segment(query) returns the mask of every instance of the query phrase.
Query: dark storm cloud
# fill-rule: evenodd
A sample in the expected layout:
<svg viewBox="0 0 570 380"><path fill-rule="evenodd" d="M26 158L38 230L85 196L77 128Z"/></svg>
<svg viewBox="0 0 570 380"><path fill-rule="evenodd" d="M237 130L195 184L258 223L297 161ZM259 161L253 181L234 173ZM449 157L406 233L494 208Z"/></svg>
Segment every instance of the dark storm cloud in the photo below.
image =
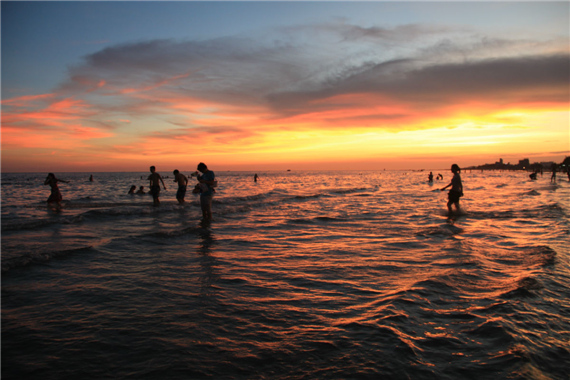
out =
<svg viewBox="0 0 570 380"><path fill-rule="evenodd" d="M285 113L297 113L308 112L307 107L312 107L313 102L335 96L358 93L380 95L394 100L407 102L418 105L427 104L447 104L476 99L499 99L504 102L522 102L527 101L539 94L548 102L565 102L569 100L570 56L565 54L548 56L533 56L483 60L483 61L433 65L414 69L414 60L402 60L382 63L368 67L360 72L338 80L327 87L318 91L309 91L271 94L268 98L275 109ZM323 102L319 102L321 108L326 107Z"/></svg>

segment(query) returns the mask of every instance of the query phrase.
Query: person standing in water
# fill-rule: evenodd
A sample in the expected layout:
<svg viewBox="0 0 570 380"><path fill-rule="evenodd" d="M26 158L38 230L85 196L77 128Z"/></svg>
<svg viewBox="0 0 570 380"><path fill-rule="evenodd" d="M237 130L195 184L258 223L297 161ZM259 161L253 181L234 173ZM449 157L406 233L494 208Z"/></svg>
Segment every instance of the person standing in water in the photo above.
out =
<svg viewBox="0 0 570 380"><path fill-rule="evenodd" d="M55 209L59 211L61 207L62 196L58 187L58 182L69 183L69 181L65 181L63 180L57 179L53 173L49 173L44 181L44 185L49 185L51 188L51 193L47 201L48 205L51 207L54 202L56 205Z"/></svg>
<svg viewBox="0 0 570 380"><path fill-rule="evenodd" d="M184 199L187 188L188 181L187 177L179 172L179 170L174 170L173 173L175 176L174 182L178 182L178 190L176 195L177 201L178 199L179 204L183 204L185 201Z"/></svg>
<svg viewBox="0 0 570 380"><path fill-rule="evenodd" d="M254 175L254 182L258 182L257 181L259 177L257 173Z"/></svg>
<svg viewBox="0 0 570 380"><path fill-rule="evenodd" d="M208 169L205 163L198 163L197 170L203 175L200 175L197 171L196 175L199 183L205 185L205 189L201 191L200 196L200 202L204 220L208 221L212 219L212 201L214 192L215 182L215 176L214 172Z"/></svg>
<svg viewBox="0 0 570 380"><path fill-rule="evenodd" d="M459 202L459 197L463 196L463 188L461 179L460 174L460 167L456 164L451 165L451 170L454 174L454 175L451 181L448 185L441 189L442 192L447 188L451 186L451 188L448 194L448 201L447 206L450 216L452 213L452 207L451 209L452 204L455 204L456 209L459 213L460 209Z"/></svg>
<svg viewBox="0 0 570 380"><path fill-rule="evenodd" d="M150 168L151 174L148 178L150 182L150 190L149 192L153 197L154 206L158 206L160 203L159 199L160 189L160 185L159 180L162 184L165 191L167 189L166 188L162 178L160 174L156 172L155 166L151 166Z"/></svg>
<svg viewBox="0 0 570 380"><path fill-rule="evenodd" d="M430 174L428 176L428 182L432 183L433 181L433 174L431 171Z"/></svg>

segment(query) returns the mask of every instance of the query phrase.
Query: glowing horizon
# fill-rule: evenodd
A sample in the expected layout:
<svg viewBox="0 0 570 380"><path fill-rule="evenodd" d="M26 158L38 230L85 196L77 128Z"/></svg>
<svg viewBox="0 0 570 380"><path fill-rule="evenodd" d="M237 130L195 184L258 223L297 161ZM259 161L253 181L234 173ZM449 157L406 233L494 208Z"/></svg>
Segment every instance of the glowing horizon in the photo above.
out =
<svg viewBox="0 0 570 380"><path fill-rule="evenodd" d="M562 161L570 152L569 3L480 3L475 7L469 3L216 3L34 3L2 2L2 171L146 171L151 164L169 171L175 168L192 170L200 160L219 170L262 170L294 167L308 169L423 169L448 166L454 161L465 167L503 159L517 163L518 159ZM47 51L27 51L43 41L40 32L47 34L64 56L48 64L32 62L34 55ZM201 11L211 24L174 29L175 19ZM135 5L140 16L124 22L102 14L109 11L126 12ZM255 16L280 10L284 13L271 24L252 24ZM222 28L217 18L227 7L239 12ZM63 24L83 42L74 41L54 30ZM30 67L49 70L40 79L25 76ZM138 26L145 17L157 17L154 28ZM533 34L521 34L533 19ZM368 14L388 15L375 18Z"/></svg>

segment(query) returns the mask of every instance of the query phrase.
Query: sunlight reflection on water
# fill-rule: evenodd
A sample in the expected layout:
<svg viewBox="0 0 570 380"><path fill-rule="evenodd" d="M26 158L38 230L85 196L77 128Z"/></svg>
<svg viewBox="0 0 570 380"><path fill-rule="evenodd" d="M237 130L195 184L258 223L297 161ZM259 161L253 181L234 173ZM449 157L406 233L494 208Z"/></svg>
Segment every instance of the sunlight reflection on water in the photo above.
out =
<svg viewBox="0 0 570 380"><path fill-rule="evenodd" d="M57 378L63 373L93 377L182 378L308 378L389 377L393 378L536 377L563 378L568 354L567 341L569 302L568 222L570 183L560 181L557 185L528 181L524 173L462 173L466 193L461 203L467 213L451 221L445 215L446 193L437 190L448 182L428 184L426 172L300 173L260 173L260 182L253 183L253 173L218 173L219 184L214 203L214 223L200 223L198 199L189 195L185 206L176 205L173 190L161 194L161 207L153 209L150 197L127 197L128 177L136 185L140 174L97 174L95 183L87 183L85 174L60 175L73 182L61 187L65 202L62 214L49 213L43 204L50 191L27 193L30 184L42 180L42 175L3 175L2 200L2 243L3 377L20 378L41 374L43 378ZM81 357L89 357L92 364L86 365Z"/></svg>

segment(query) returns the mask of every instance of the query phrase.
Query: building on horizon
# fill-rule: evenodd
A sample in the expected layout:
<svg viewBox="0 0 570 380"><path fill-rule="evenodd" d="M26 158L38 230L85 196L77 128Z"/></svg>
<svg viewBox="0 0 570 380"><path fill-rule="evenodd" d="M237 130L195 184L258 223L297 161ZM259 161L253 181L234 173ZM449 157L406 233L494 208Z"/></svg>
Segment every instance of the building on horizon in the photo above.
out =
<svg viewBox="0 0 570 380"><path fill-rule="evenodd" d="M530 160L528 158L524 158L526 159L519 160L518 166L524 169L528 168L530 165Z"/></svg>

